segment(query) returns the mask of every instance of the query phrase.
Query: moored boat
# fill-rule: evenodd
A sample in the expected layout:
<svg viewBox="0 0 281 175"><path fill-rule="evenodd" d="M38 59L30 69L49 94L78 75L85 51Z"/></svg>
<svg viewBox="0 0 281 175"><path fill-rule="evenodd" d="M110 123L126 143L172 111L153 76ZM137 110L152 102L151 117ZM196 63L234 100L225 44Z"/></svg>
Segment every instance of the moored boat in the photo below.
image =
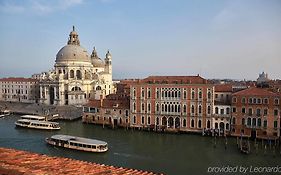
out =
<svg viewBox="0 0 281 175"><path fill-rule="evenodd" d="M9 110L5 110L2 112L1 110L0 114L0 118L7 116L9 116L11 114Z"/></svg>
<svg viewBox="0 0 281 175"><path fill-rule="evenodd" d="M106 142L98 140L80 137L73 136L67 135L54 135L49 138L47 138L45 139L48 144L56 146L68 148L78 150L92 152L105 152L108 150L108 146Z"/></svg>
<svg viewBox="0 0 281 175"><path fill-rule="evenodd" d="M34 120L24 119L20 119L16 121L15 124L18 127L22 127L36 129L53 130L59 130L60 128L59 123L55 122L42 121Z"/></svg>
<svg viewBox="0 0 281 175"><path fill-rule="evenodd" d="M23 115L22 114L21 119L33 120L40 121L46 121L46 117L42 116L32 115Z"/></svg>

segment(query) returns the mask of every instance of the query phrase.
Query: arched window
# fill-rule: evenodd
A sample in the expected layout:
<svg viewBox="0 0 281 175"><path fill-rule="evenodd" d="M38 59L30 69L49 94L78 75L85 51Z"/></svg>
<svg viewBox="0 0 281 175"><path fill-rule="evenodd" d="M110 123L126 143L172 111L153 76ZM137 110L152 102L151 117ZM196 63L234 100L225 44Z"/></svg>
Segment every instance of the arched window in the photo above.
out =
<svg viewBox="0 0 281 175"><path fill-rule="evenodd" d="M199 91L199 99L202 99L202 93L203 92Z"/></svg>
<svg viewBox="0 0 281 175"><path fill-rule="evenodd" d="M151 111L151 106L149 102L148 107L148 111Z"/></svg>
<svg viewBox="0 0 281 175"><path fill-rule="evenodd" d="M264 120L263 127L266 128L267 128L267 120Z"/></svg>
<svg viewBox="0 0 281 175"><path fill-rule="evenodd" d="M133 118L133 122L135 125L136 121L136 116L134 116Z"/></svg>
<svg viewBox="0 0 281 175"><path fill-rule="evenodd" d="M157 116L156 121L156 125L159 125L159 118Z"/></svg>
<svg viewBox="0 0 281 175"><path fill-rule="evenodd" d="M250 126L251 126L251 118L247 118L247 125Z"/></svg>
<svg viewBox="0 0 281 175"><path fill-rule="evenodd" d="M159 112L159 104L156 104L156 111Z"/></svg>
<svg viewBox="0 0 281 175"><path fill-rule="evenodd" d="M186 113L186 105L183 105L183 112Z"/></svg>
<svg viewBox="0 0 281 175"><path fill-rule="evenodd" d="M261 118L258 118L258 124L257 122L258 127L261 127Z"/></svg>
<svg viewBox="0 0 281 175"><path fill-rule="evenodd" d="M165 126L167 125L167 119L168 118L164 117L162 119L162 125Z"/></svg>
<svg viewBox="0 0 281 175"><path fill-rule="evenodd" d="M216 107L215 110L215 114L218 114L218 107Z"/></svg>
<svg viewBox="0 0 281 175"><path fill-rule="evenodd" d="M207 123L207 127L209 130L210 126L210 121L208 119Z"/></svg>
<svg viewBox="0 0 281 175"><path fill-rule="evenodd" d="M208 106L207 111L208 114L211 114L211 108L212 107Z"/></svg>
<svg viewBox="0 0 281 175"><path fill-rule="evenodd" d="M174 105L171 105L171 112L174 112Z"/></svg>
<svg viewBox="0 0 281 175"><path fill-rule="evenodd" d="M70 70L70 78L74 78L74 70Z"/></svg>
<svg viewBox="0 0 281 175"><path fill-rule="evenodd" d="M195 99L195 93L196 92L192 91L192 97L190 98Z"/></svg>
<svg viewBox="0 0 281 175"><path fill-rule="evenodd" d="M194 128L194 119L191 119L191 127Z"/></svg>
<svg viewBox="0 0 281 175"><path fill-rule="evenodd" d="M211 99L211 92L208 92L208 99Z"/></svg>
<svg viewBox="0 0 281 175"><path fill-rule="evenodd" d="M142 116L141 120L141 124L144 124L144 116Z"/></svg>
<svg viewBox="0 0 281 175"><path fill-rule="evenodd" d="M187 94L185 90L184 92L183 97L185 100L187 98Z"/></svg>
<svg viewBox="0 0 281 175"><path fill-rule="evenodd" d="M133 111L136 111L136 105L137 104L133 103Z"/></svg>
<svg viewBox="0 0 281 175"><path fill-rule="evenodd" d="M150 117L148 117L147 120L147 124L150 125Z"/></svg>
<svg viewBox="0 0 281 175"><path fill-rule="evenodd" d="M191 108L191 113L194 114L195 112L194 105L192 105Z"/></svg>
<svg viewBox="0 0 281 175"><path fill-rule="evenodd" d="M80 80L81 78L82 80L82 74L80 70L76 70L76 78Z"/></svg>
<svg viewBox="0 0 281 175"><path fill-rule="evenodd" d="M202 124L200 119L198 122L198 128L201 128Z"/></svg>
<svg viewBox="0 0 281 175"><path fill-rule="evenodd" d="M102 87L98 86L97 85L96 90L101 90L101 88Z"/></svg>
<svg viewBox="0 0 281 175"><path fill-rule="evenodd" d="M183 119L183 127L186 127L186 119Z"/></svg>
<svg viewBox="0 0 281 175"><path fill-rule="evenodd" d="M162 112L164 112L165 111L164 106L164 104L162 104Z"/></svg>
<svg viewBox="0 0 281 175"><path fill-rule="evenodd" d="M199 105L198 112L200 115L202 112L202 107L203 106Z"/></svg>
<svg viewBox="0 0 281 175"><path fill-rule="evenodd" d="M245 125L245 118L242 118L242 125Z"/></svg>

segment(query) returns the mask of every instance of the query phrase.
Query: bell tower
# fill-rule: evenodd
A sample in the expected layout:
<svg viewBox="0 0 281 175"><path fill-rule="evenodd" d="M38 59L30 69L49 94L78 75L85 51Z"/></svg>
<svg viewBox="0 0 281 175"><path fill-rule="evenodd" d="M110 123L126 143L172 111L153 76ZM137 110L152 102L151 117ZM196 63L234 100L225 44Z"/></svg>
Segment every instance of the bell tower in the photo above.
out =
<svg viewBox="0 0 281 175"><path fill-rule="evenodd" d="M112 74L112 57L109 51L109 49L106 54L105 63L105 72L107 73Z"/></svg>

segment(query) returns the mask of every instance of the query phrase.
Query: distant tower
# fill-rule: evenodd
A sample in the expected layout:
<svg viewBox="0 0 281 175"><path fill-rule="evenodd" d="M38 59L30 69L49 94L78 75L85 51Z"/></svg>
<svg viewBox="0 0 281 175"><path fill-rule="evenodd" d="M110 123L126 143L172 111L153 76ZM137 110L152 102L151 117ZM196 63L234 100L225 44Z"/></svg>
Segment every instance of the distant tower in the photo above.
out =
<svg viewBox="0 0 281 175"><path fill-rule="evenodd" d="M112 74L112 57L109 51L109 49L106 54L105 63L105 72L107 73Z"/></svg>

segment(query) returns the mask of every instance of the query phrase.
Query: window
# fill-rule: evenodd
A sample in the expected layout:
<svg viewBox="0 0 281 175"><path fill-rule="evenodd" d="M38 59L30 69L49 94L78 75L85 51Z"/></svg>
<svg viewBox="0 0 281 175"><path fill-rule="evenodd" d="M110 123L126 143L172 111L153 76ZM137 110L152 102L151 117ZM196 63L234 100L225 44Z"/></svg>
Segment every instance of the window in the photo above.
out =
<svg viewBox="0 0 281 175"><path fill-rule="evenodd" d="M249 108L248 111L248 115L251 116L252 116L252 112L253 114L252 109L253 108Z"/></svg>
<svg viewBox="0 0 281 175"><path fill-rule="evenodd" d="M215 94L215 98L217 99L218 98L218 94Z"/></svg>
<svg viewBox="0 0 281 175"><path fill-rule="evenodd" d="M246 100L244 96L241 101L244 105L246 102Z"/></svg>
<svg viewBox="0 0 281 175"><path fill-rule="evenodd" d="M141 123L142 124L144 124L144 116L142 116Z"/></svg>
<svg viewBox="0 0 281 175"><path fill-rule="evenodd" d="M150 117L148 117L147 120L147 124L150 125Z"/></svg>
<svg viewBox="0 0 281 175"><path fill-rule="evenodd" d="M251 105L252 103L252 98L249 98L248 101Z"/></svg>
<svg viewBox="0 0 281 175"><path fill-rule="evenodd" d="M142 98L146 97L145 96L145 93L143 89L142 88L141 95L142 93Z"/></svg>
<svg viewBox="0 0 281 175"><path fill-rule="evenodd" d="M246 112L246 111L245 107L242 107L242 113L245 114Z"/></svg>
<svg viewBox="0 0 281 175"><path fill-rule="evenodd" d="M279 105L279 99L277 98L275 98L274 103L275 105Z"/></svg>
<svg viewBox="0 0 281 175"><path fill-rule="evenodd" d="M74 70L70 70L70 78L74 78Z"/></svg>
<svg viewBox="0 0 281 175"><path fill-rule="evenodd" d="M186 113L186 105L183 105L183 112Z"/></svg>
<svg viewBox="0 0 281 175"><path fill-rule="evenodd" d="M187 98L187 94L185 90L184 92L183 97L185 100Z"/></svg>
<svg viewBox="0 0 281 175"><path fill-rule="evenodd" d="M223 108L220 110L220 114L224 115L222 114L224 114L224 110Z"/></svg>
<svg viewBox="0 0 281 175"><path fill-rule="evenodd" d="M242 125L245 125L245 118L242 118Z"/></svg>
<svg viewBox="0 0 281 175"><path fill-rule="evenodd" d="M198 122L198 128L201 128L202 123L200 119Z"/></svg>
<svg viewBox="0 0 281 175"><path fill-rule="evenodd" d="M202 106L200 104L198 108L198 113L201 114L202 112Z"/></svg>
<svg viewBox="0 0 281 175"><path fill-rule="evenodd" d="M207 114L211 114L211 107L209 105L207 108Z"/></svg>
<svg viewBox="0 0 281 175"><path fill-rule="evenodd" d="M266 98L264 98L263 102L264 104L268 104L268 99Z"/></svg>
<svg viewBox="0 0 281 175"><path fill-rule="evenodd" d="M148 106L148 110L150 113L151 109L151 106L149 102Z"/></svg>
<svg viewBox="0 0 281 175"><path fill-rule="evenodd" d="M268 112L268 109L264 109L264 116L267 116Z"/></svg>
<svg viewBox="0 0 281 175"><path fill-rule="evenodd" d="M275 109L274 112L274 116L278 116L278 109Z"/></svg>
<svg viewBox="0 0 281 175"><path fill-rule="evenodd" d="M266 128L267 126L267 120L264 120L263 127Z"/></svg>
<svg viewBox="0 0 281 175"><path fill-rule="evenodd" d="M195 99L195 93L196 92L192 91L192 95L191 99Z"/></svg>
<svg viewBox="0 0 281 175"><path fill-rule="evenodd" d="M233 97L232 100L233 103L236 103L237 102L237 98L235 97Z"/></svg>
<svg viewBox="0 0 281 175"><path fill-rule="evenodd" d="M191 113L194 114L195 110L194 109L194 105L192 105L191 108Z"/></svg>
<svg viewBox="0 0 281 175"><path fill-rule="evenodd" d="M146 110L145 109L145 106L143 102L142 104L142 111Z"/></svg>
<svg viewBox="0 0 281 175"><path fill-rule="evenodd" d="M278 125L278 121L274 121L274 128L276 129Z"/></svg>
<svg viewBox="0 0 281 175"><path fill-rule="evenodd" d="M255 127L256 125L256 118L253 118L252 122L252 126Z"/></svg>
<svg viewBox="0 0 281 175"><path fill-rule="evenodd" d="M136 116L134 116L133 119L133 123L136 124Z"/></svg>
<svg viewBox="0 0 281 175"><path fill-rule="evenodd" d="M230 114L230 108L226 108L226 114Z"/></svg>
<svg viewBox="0 0 281 175"><path fill-rule="evenodd" d="M148 94L147 95L149 99L151 96L151 91L152 90L148 89Z"/></svg>
<svg viewBox="0 0 281 175"><path fill-rule="evenodd" d="M215 110L215 114L218 114L218 107L216 107Z"/></svg>
<svg viewBox="0 0 281 175"><path fill-rule="evenodd" d="M232 107L232 112L236 113L234 112L236 112L236 107Z"/></svg>
<svg viewBox="0 0 281 175"><path fill-rule="evenodd" d="M186 127L186 119L183 119L183 127Z"/></svg>
<svg viewBox="0 0 281 175"><path fill-rule="evenodd" d="M137 104L133 103L133 111L136 111L136 105Z"/></svg>
<svg viewBox="0 0 281 175"><path fill-rule="evenodd" d="M261 111L258 107L256 110L256 115L259 116L261 115Z"/></svg>
<svg viewBox="0 0 281 175"><path fill-rule="evenodd" d="M247 118L247 125L250 126L251 126L251 118Z"/></svg>
<svg viewBox="0 0 281 175"><path fill-rule="evenodd" d="M159 104L156 104L156 111L159 112Z"/></svg>
<svg viewBox="0 0 281 175"><path fill-rule="evenodd" d="M210 99L211 99L211 92L208 92L208 94L207 98Z"/></svg>
<svg viewBox="0 0 281 175"><path fill-rule="evenodd" d="M197 98L202 99L202 92L200 90L198 95L200 96Z"/></svg>
<svg viewBox="0 0 281 175"><path fill-rule="evenodd" d="M261 127L261 118L258 118L258 121L257 126L260 127Z"/></svg>
<svg viewBox="0 0 281 175"><path fill-rule="evenodd" d="M191 122L191 126L193 129L194 125L194 119L192 119Z"/></svg>
<svg viewBox="0 0 281 175"><path fill-rule="evenodd" d="M261 104L261 99L259 97L257 100L258 105L259 104Z"/></svg>

